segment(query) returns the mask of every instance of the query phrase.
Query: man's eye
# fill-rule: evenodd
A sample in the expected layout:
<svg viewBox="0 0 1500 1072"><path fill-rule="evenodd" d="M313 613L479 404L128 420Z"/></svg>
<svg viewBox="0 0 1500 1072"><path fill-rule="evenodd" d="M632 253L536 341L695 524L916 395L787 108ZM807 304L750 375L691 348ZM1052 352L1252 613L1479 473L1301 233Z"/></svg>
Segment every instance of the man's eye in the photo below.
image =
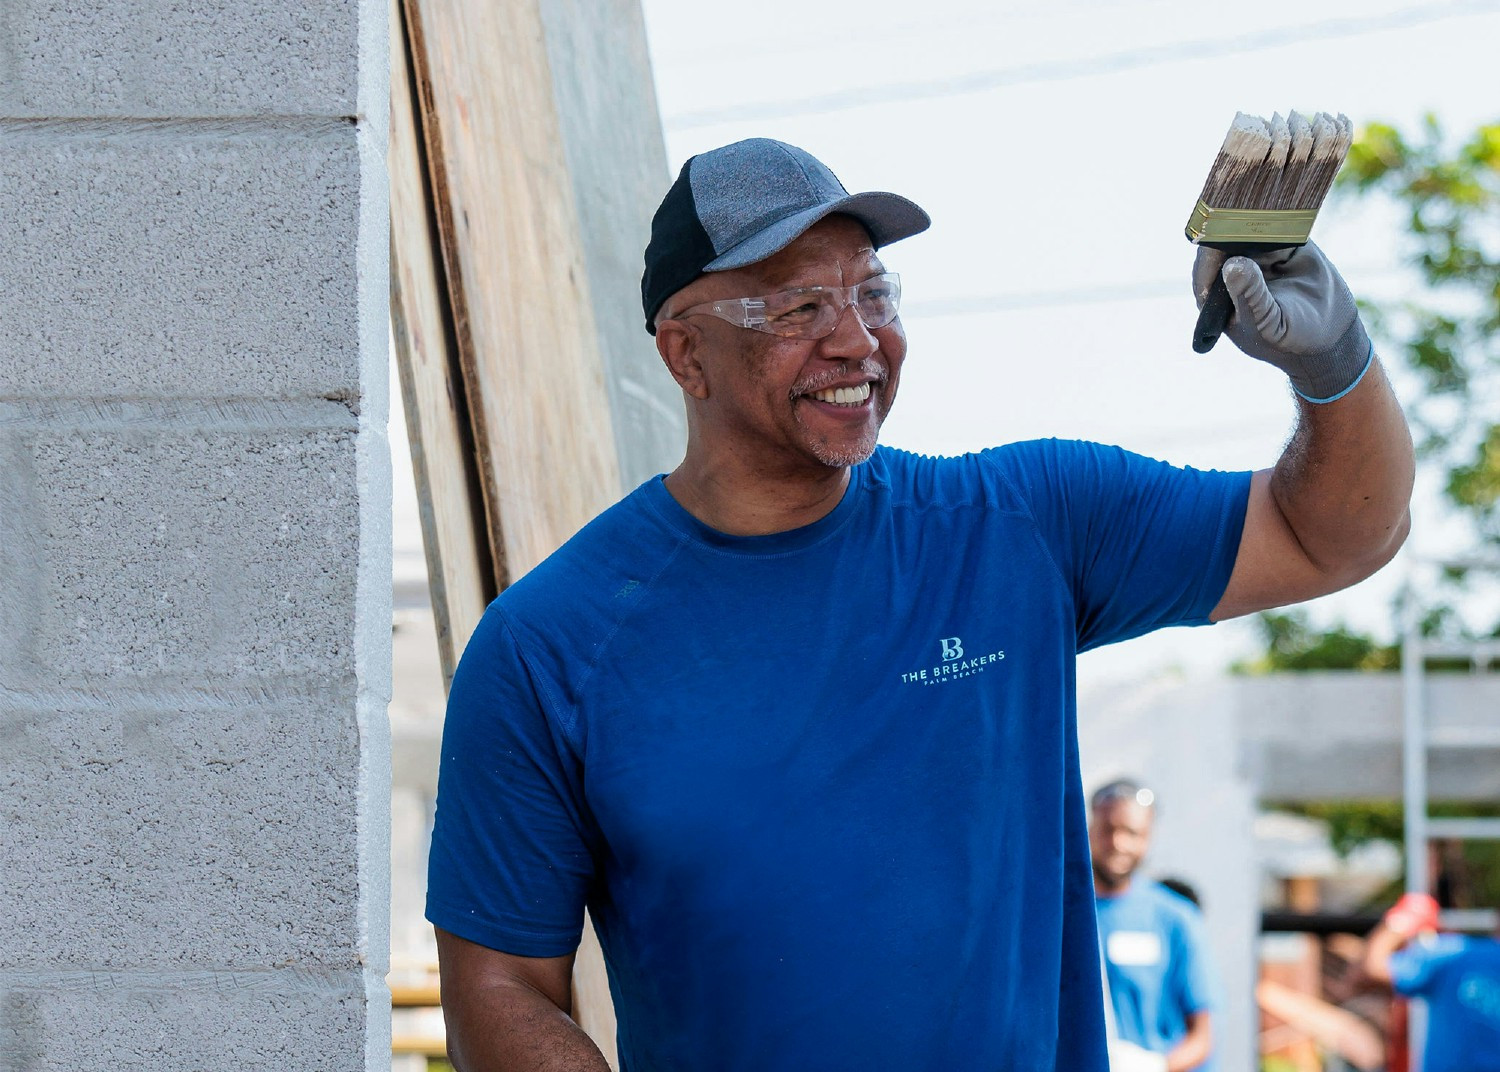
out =
<svg viewBox="0 0 1500 1072"><path fill-rule="evenodd" d="M797 323L810 321L818 316L819 304L813 301L807 301L769 314L769 319L786 323Z"/></svg>

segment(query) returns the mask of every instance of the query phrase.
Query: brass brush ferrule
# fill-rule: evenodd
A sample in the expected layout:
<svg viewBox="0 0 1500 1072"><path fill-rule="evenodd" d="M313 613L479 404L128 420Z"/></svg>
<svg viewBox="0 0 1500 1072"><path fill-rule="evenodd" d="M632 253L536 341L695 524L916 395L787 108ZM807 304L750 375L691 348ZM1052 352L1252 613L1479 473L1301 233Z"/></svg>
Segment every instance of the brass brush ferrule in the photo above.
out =
<svg viewBox="0 0 1500 1072"><path fill-rule="evenodd" d="M1195 243L1214 245L1222 243L1257 243L1275 247L1304 245L1308 240L1319 209L1221 209L1208 206L1201 198L1196 204L1185 229L1186 236Z"/></svg>

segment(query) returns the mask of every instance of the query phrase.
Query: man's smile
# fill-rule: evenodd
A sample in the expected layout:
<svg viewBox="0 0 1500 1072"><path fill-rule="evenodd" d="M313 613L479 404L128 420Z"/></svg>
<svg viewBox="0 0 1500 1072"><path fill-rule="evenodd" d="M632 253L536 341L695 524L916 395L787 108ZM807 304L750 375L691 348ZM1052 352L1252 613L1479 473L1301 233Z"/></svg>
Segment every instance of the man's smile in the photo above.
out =
<svg viewBox="0 0 1500 1072"><path fill-rule="evenodd" d="M847 406L857 406L862 404L870 398L871 392L871 385L868 381L851 387L832 387L809 393L807 397L826 403Z"/></svg>

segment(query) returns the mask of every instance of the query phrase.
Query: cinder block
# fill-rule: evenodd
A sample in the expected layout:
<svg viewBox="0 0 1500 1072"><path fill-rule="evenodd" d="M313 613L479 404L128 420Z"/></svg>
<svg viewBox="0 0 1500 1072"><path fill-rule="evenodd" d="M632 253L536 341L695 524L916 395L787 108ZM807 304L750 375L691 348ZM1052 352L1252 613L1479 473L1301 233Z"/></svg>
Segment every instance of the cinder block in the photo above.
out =
<svg viewBox="0 0 1500 1072"><path fill-rule="evenodd" d="M8 1071L104 1069L132 1072L287 1072L291 1069L316 1069L320 1072L366 1072L366 1022L374 1033L376 1016L358 994L291 992L164 990L33 990L0 992L0 1069Z"/></svg>
<svg viewBox="0 0 1500 1072"><path fill-rule="evenodd" d="M24 117L295 115L354 115L359 4L356 0L224 0L189 4L171 0L134 0L128 4L50 0L6 0L0 7L0 53L8 62L0 88L0 113Z"/></svg>
<svg viewBox="0 0 1500 1072"><path fill-rule="evenodd" d="M6 131L0 142L0 245L7 263L25 271L0 270L0 304L6 320L0 335L0 398L336 398L359 402L358 264L359 156L354 125L333 121L288 125L159 124L109 134L95 124L40 124Z"/></svg>
<svg viewBox="0 0 1500 1072"><path fill-rule="evenodd" d="M352 698L325 697L273 705L164 710L122 709L0 715L0 857L7 878L0 885L0 970L46 972L68 969L185 969L356 968L361 950L358 820L360 741Z"/></svg>
<svg viewBox="0 0 1500 1072"><path fill-rule="evenodd" d="M346 687L354 681L359 503L354 430L214 430L226 411L205 409L202 429L185 431L142 428L16 431L0 434L0 458L7 478L0 488L0 532L14 535L0 544L0 684L22 689L207 688L295 679L311 686ZM342 407L324 404L349 420Z"/></svg>

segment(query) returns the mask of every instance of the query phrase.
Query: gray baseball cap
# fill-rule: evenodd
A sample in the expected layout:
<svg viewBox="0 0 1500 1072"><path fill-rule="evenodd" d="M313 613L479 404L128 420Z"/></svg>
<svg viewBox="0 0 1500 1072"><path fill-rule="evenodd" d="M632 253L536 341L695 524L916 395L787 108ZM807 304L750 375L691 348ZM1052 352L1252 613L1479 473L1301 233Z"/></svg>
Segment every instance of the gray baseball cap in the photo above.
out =
<svg viewBox="0 0 1500 1072"><path fill-rule="evenodd" d="M825 164L800 148L768 138L747 139L689 158L657 211L645 255L642 293L647 331L655 334L654 317L668 297L704 273L747 266L779 252L824 217L837 213L855 217L865 226L877 248L921 232L930 226L930 216L912 201L890 192L868 192L851 195Z"/></svg>

